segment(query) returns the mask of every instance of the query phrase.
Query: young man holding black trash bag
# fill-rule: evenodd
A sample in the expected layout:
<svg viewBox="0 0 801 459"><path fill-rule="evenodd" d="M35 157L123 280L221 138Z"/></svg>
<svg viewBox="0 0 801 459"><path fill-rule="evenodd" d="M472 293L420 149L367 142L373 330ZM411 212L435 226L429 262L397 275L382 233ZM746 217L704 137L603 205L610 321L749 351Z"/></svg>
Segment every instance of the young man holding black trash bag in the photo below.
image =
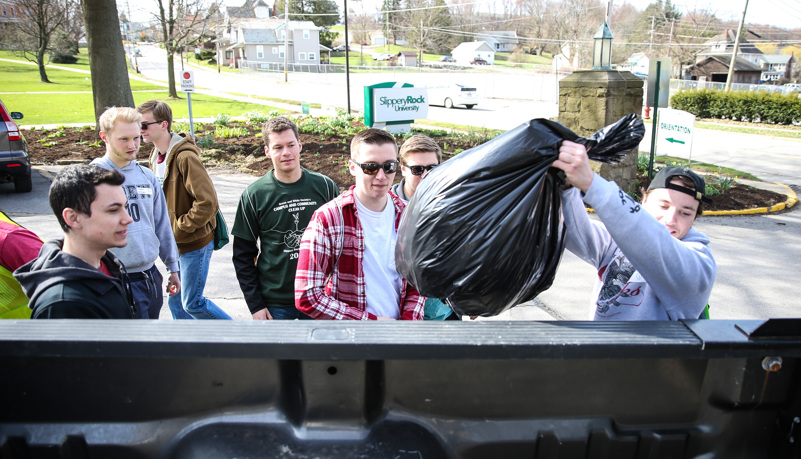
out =
<svg viewBox="0 0 801 459"><path fill-rule="evenodd" d="M392 187L391 191L403 200L407 202L413 197L418 185L441 161L442 154L439 145L430 137L419 134L411 137L404 142L400 149L399 158L403 179ZM442 300L435 298L426 298L424 310L424 320L461 320L459 316Z"/></svg>
<svg viewBox="0 0 801 459"><path fill-rule="evenodd" d="M299 311L316 319L387 320L423 320L424 297L397 272L395 261L395 249L401 216L406 203L389 191L398 166L395 138L384 130L367 129L356 134L351 143L350 173L355 177L356 185L321 207L314 213L301 241L295 283L295 304Z"/></svg>
<svg viewBox="0 0 801 459"><path fill-rule="evenodd" d="M613 182L608 182L592 171L585 146L565 140L559 150L559 157L552 166L564 171L572 188L563 191L563 205L566 228L565 248L597 268L599 277L593 292L597 297L591 320L663 320L696 319L702 314L710 296L716 275L716 264L708 246L709 238L692 228L695 218L702 213L702 203L707 201L704 180L686 167L666 167L654 177L641 204L635 202ZM603 224L589 220L583 201L592 206Z"/></svg>

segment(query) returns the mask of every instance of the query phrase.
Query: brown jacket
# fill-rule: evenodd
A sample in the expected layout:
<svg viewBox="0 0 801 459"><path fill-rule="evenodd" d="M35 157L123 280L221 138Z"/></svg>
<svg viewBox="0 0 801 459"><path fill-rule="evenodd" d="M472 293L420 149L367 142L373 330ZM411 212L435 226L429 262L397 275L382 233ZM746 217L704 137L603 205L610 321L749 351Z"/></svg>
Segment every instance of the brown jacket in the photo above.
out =
<svg viewBox="0 0 801 459"><path fill-rule="evenodd" d="M200 249L213 240L216 223L216 216L219 206L213 183L200 160L198 148L192 139L182 134L172 133L170 147L167 153L163 184L162 185L172 227L179 253L183 254ZM151 168L155 171L159 152L157 148L152 153L150 159Z"/></svg>

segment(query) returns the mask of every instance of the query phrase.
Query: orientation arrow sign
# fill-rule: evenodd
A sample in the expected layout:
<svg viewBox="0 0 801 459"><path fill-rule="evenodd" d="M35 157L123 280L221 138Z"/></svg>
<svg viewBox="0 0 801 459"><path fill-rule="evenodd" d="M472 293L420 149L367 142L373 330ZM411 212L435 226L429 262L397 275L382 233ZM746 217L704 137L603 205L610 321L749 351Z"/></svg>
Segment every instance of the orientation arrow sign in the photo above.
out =
<svg viewBox="0 0 801 459"><path fill-rule="evenodd" d="M680 140L675 139L671 137L666 139L668 142L681 144L685 144L685 142Z"/></svg>

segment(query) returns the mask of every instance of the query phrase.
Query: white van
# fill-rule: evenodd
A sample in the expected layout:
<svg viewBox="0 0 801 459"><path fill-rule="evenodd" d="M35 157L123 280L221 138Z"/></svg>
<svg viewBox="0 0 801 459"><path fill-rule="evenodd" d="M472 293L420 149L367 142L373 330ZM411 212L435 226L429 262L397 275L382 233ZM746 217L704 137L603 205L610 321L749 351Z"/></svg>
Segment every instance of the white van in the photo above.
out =
<svg viewBox="0 0 801 459"><path fill-rule="evenodd" d="M447 108L451 108L455 105L462 105L471 110L478 102L477 90L475 88L463 86L458 84L446 84L448 85L434 86L427 87L429 101L429 105L441 105Z"/></svg>

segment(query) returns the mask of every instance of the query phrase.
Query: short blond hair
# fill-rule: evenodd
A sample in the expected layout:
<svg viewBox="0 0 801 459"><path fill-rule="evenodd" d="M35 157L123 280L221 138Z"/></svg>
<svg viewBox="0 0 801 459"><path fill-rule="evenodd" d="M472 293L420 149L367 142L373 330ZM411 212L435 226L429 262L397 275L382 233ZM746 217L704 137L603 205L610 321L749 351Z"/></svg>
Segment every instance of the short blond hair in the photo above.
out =
<svg viewBox="0 0 801 459"><path fill-rule="evenodd" d="M406 164L409 155L414 153L427 152L431 152L436 153L438 163L442 161L442 151L438 144L431 138L425 135L417 134L406 140L401 146L399 154L399 159L402 164Z"/></svg>
<svg viewBox="0 0 801 459"><path fill-rule="evenodd" d="M105 110L101 115L98 121L101 130L107 134L111 133L113 130L115 122L119 121L125 123L141 123L142 116L136 109L129 107L118 107L112 106Z"/></svg>

